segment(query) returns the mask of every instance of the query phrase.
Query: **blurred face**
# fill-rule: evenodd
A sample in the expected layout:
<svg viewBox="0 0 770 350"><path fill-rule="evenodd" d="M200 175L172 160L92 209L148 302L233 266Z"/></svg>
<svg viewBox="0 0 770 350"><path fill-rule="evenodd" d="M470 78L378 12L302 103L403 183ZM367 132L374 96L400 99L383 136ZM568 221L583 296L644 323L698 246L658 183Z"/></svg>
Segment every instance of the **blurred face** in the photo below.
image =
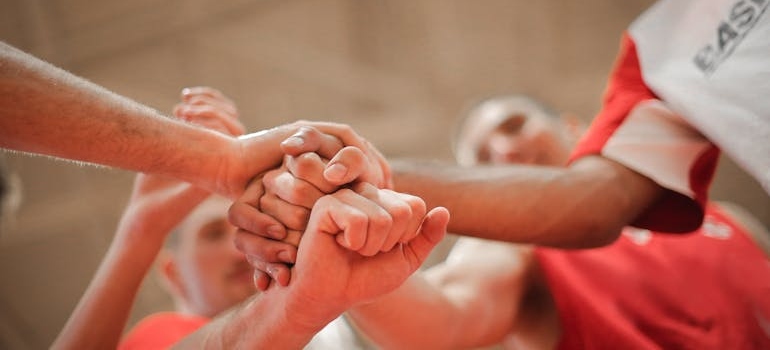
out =
<svg viewBox="0 0 770 350"><path fill-rule="evenodd" d="M225 216L229 205L225 200L217 198L206 201L197 208L180 227L178 246L174 255L183 296L189 308L201 315L211 317L241 302L256 292L253 282L253 270L244 257L234 246L235 227L229 224Z"/></svg>
<svg viewBox="0 0 770 350"><path fill-rule="evenodd" d="M560 166L565 165L569 155L570 146L563 129L563 125L558 121L549 117L534 115L530 116L517 114L509 117L490 132L483 140L478 152L478 163L505 164L515 163L522 164L529 164L553 166Z"/></svg>

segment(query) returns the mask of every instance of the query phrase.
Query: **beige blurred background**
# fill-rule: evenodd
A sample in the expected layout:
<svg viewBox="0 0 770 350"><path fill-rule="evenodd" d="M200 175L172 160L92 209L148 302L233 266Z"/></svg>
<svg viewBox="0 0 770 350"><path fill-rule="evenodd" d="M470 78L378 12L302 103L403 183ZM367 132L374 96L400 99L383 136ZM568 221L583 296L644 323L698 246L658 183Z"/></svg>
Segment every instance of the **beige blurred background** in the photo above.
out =
<svg viewBox="0 0 770 350"><path fill-rule="evenodd" d="M238 102L244 124L253 131L299 119L322 119L350 123L388 156L451 159L449 135L462 109L477 100L496 94L527 93L588 120L596 113L622 30L652 1L635 0L537 1L495 0L464 1L266 0L133 0L0 0L0 39L117 92L167 112L184 86L207 85L217 87ZM9 163L23 181L23 202L12 219L1 227L0 253L0 349L47 349L81 295L106 249L130 189L133 174L123 171L85 166L18 154L6 154ZM712 196L741 203L766 223L770 223L770 201L758 185L729 162L723 161ZM150 278L139 296L131 323L146 313L171 308L170 300Z"/></svg>

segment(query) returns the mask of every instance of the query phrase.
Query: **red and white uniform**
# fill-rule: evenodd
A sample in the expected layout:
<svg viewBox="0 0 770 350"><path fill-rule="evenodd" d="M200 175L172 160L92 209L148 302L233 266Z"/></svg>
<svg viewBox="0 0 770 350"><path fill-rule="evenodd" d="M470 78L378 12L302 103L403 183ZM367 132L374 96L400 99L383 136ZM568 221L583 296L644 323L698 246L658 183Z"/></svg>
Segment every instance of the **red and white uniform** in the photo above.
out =
<svg viewBox="0 0 770 350"><path fill-rule="evenodd" d="M701 218L720 149L762 184L765 190L770 194L770 15L767 10L770 0L665 0L657 3L638 18L623 37L621 53L609 82L603 109L573 155L573 159L590 154L598 154L621 163L655 181L669 191L665 198L636 221L635 225L660 231L686 231L697 226Z"/></svg>
<svg viewBox="0 0 770 350"><path fill-rule="evenodd" d="M770 261L739 225L724 215L718 207L709 206L703 228L688 235L656 234L646 230L630 228L613 244L601 248L575 251L541 248L536 249L536 257L545 275L560 318L563 333L557 349L770 349Z"/></svg>

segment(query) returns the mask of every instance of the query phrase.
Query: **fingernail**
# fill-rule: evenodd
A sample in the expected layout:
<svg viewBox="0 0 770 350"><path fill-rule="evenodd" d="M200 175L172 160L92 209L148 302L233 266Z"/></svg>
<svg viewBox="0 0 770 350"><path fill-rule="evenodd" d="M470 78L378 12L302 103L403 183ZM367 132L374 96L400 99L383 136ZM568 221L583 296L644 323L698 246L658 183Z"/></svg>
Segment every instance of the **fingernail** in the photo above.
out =
<svg viewBox="0 0 770 350"><path fill-rule="evenodd" d="M283 141L284 146L300 147L304 144L304 140L300 137L294 136L292 136Z"/></svg>
<svg viewBox="0 0 770 350"><path fill-rule="evenodd" d="M283 250L278 253L278 258L282 261L288 263L294 263L295 261L293 260L291 255L289 251Z"/></svg>
<svg viewBox="0 0 770 350"><path fill-rule="evenodd" d="M186 95L190 94L192 92L190 88L185 88L182 90L182 94L183 96Z"/></svg>
<svg viewBox="0 0 770 350"><path fill-rule="evenodd" d="M343 180L343 179L347 172L347 167L339 163L335 163L327 167L324 171L324 176L327 180L335 182Z"/></svg>
<svg viewBox="0 0 770 350"><path fill-rule="evenodd" d="M285 234L285 233L282 226L277 225L272 225L267 228L267 233L271 238L278 239L283 239Z"/></svg>

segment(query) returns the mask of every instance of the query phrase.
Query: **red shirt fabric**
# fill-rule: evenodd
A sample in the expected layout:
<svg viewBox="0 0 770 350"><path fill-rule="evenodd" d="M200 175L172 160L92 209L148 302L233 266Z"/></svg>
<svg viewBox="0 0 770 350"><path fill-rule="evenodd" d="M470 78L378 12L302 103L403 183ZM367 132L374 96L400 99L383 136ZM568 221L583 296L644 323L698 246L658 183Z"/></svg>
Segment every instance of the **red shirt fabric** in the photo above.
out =
<svg viewBox="0 0 770 350"><path fill-rule="evenodd" d="M719 157L719 150L712 144L689 159L678 161L674 152L666 152L673 148L677 150L671 137L660 135L666 131L667 125L660 125L662 132L656 135L647 130L633 136L638 143L636 148L632 148L615 160L628 166L624 158L644 153L649 154L648 159L671 157L669 164L688 167L678 172L683 173L677 181L690 192L685 194L668 188L661 199L633 221L632 225L657 231L674 232L689 232L700 226L704 215L703 208L708 198L708 188L712 181ZM572 162L582 157L590 155L604 155L612 139L628 137L624 135L620 136L618 130L625 124L629 124L629 116L635 108L641 104L659 98L645 85L635 43L626 32L621 41L621 51L609 80L603 103L603 108L595 118L590 128L575 148L571 157ZM655 164L641 166L637 163L628 167L654 180L661 167ZM692 146L685 144L681 148Z"/></svg>
<svg viewBox="0 0 770 350"><path fill-rule="evenodd" d="M172 312L155 313L147 317L142 320L127 334L121 342L118 348L120 350L134 350L167 349L185 337L209 322L208 318L197 316L188 315Z"/></svg>
<svg viewBox="0 0 770 350"><path fill-rule="evenodd" d="M709 206L704 227L689 235L668 235L630 228L612 245L596 249L572 251L543 248L536 250L536 257L543 270L556 304L562 327L559 349L770 349L770 261L740 227L715 206Z"/></svg>

